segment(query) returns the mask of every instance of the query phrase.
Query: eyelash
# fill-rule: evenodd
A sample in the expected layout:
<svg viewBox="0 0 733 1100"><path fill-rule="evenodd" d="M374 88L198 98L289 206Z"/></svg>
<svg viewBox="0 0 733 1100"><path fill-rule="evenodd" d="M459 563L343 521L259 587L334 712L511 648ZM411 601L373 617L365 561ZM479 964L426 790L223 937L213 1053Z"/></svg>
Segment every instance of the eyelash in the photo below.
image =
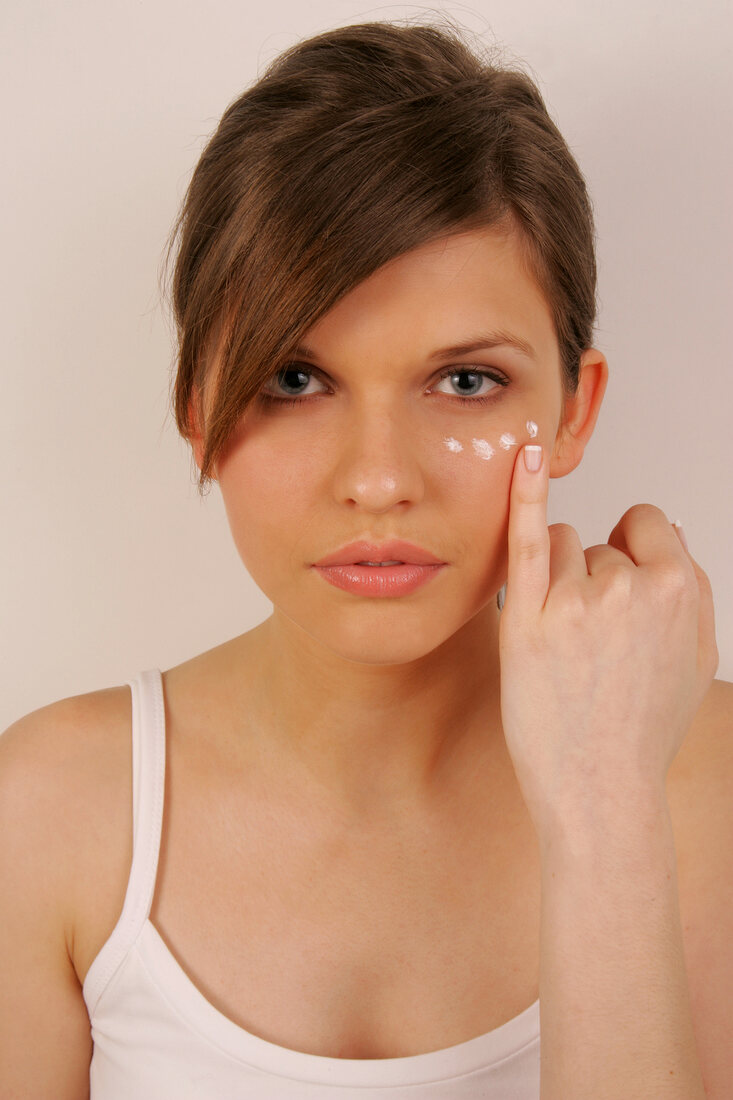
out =
<svg viewBox="0 0 733 1100"><path fill-rule="evenodd" d="M439 380L461 374L475 374L488 378L504 388L509 384L507 379L493 371L484 368L467 366L459 368L449 368L440 373ZM259 400L264 403L283 407L294 407L324 394L314 394L303 397L290 398L277 396L261 391L259 395ZM493 389L488 395L469 397L462 397L458 395L452 395L454 400L464 405L486 405L495 399L499 391ZM298 364L293 364L286 369L293 370L297 367L300 372L314 376L318 373L311 367L302 367Z"/></svg>

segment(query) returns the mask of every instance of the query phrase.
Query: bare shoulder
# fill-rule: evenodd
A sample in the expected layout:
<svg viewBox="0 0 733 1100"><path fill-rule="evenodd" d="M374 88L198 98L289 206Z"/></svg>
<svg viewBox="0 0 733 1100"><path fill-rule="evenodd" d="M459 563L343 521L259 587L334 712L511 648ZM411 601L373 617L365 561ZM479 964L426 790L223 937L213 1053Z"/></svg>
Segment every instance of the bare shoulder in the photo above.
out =
<svg viewBox="0 0 733 1100"><path fill-rule="evenodd" d="M722 846L731 842L732 836L727 830L733 829L733 801L732 794L733 774L733 683L715 679L712 684L669 771L667 791L678 843L686 850L688 842L696 846L704 835L706 842L713 845L713 855L717 844L721 846L721 856L726 854Z"/></svg>
<svg viewBox="0 0 733 1100"><path fill-rule="evenodd" d="M32 712L11 725L0 737L0 809L3 831L22 856L26 889L35 890L43 883L52 891L69 957L76 963L78 941L87 925L95 927L112 921L109 934L122 908L131 859L132 841L131 800L131 694L125 685L62 699Z"/></svg>
<svg viewBox="0 0 733 1100"><path fill-rule="evenodd" d="M670 776L675 782L689 777L702 766L728 762L733 764L733 683L724 680L714 679L699 709L681 749L670 770Z"/></svg>
<svg viewBox="0 0 733 1100"><path fill-rule="evenodd" d="M729 888L733 888L733 862L729 859L733 838L733 682L714 680L680 750L668 773L667 792L675 834L680 870L689 878L697 882L702 876L729 879Z"/></svg>
<svg viewBox="0 0 733 1100"><path fill-rule="evenodd" d="M119 718L130 715L130 692L128 686L116 686L101 690L61 699L26 714L6 729L0 738L0 747L4 766L11 766L11 761L24 759L41 765L52 758L57 765L65 759L80 764L94 742L100 743L100 738L108 748L110 735L119 725Z"/></svg>
<svg viewBox="0 0 733 1100"><path fill-rule="evenodd" d="M715 679L668 776L668 798L673 823L679 878L680 911L698 1051L709 1097L725 1096L733 1074L733 1049L729 1043L733 1028L733 832L733 683Z"/></svg>
<svg viewBox="0 0 733 1100"><path fill-rule="evenodd" d="M66 699L34 711L13 724L0 738L0 924L4 932L0 940L0 1060L7 1095L77 1100L88 1095L92 1038L76 960L81 928L100 928L124 899L125 862L130 826L131 751L124 746L123 727L129 724L129 688L114 689ZM77 919L80 912L86 913L83 925Z"/></svg>

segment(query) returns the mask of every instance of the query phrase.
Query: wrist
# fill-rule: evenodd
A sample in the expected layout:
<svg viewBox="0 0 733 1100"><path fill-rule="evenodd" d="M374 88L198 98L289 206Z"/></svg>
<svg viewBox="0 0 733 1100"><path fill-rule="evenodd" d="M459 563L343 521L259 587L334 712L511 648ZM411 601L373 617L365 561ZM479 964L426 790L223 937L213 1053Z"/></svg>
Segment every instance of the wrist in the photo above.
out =
<svg viewBox="0 0 733 1100"><path fill-rule="evenodd" d="M573 860L600 860L641 852L647 843L655 845L673 840L671 818L664 784L627 782L599 795L577 798L554 807L541 815L533 815L541 854L545 858L555 858L561 854Z"/></svg>

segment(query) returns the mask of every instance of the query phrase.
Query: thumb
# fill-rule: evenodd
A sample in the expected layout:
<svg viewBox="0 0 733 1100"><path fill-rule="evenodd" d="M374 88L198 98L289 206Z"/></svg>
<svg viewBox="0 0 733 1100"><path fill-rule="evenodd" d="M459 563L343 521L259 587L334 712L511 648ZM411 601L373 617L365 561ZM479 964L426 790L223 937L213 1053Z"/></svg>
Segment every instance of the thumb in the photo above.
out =
<svg viewBox="0 0 733 1100"><path fill-rule="evenodd" d="M547 523L548 463L542 447L538 445L526 445L517 453L511 485L508 536L508 570L506 604L521 615L537 612L543 607L548 593L550 573L550 536ZM536 471L528 470L525 458L528 452L530 461L539 455L540 465Z"/></svg>

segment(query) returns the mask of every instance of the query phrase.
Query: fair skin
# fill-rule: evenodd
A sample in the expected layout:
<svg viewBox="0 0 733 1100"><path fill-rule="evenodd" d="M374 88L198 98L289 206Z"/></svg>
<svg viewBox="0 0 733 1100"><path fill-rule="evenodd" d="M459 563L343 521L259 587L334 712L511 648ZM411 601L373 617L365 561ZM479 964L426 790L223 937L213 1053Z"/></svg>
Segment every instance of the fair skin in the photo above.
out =
<svg viewBox="0 0 733 1100"><path fill-rule="evenodd" d="M666 1029L636 1021L610 1035L568 1020L593 975L598 998L621 1012L634 990L619 985L614 963L598 970L596 949L573 977L555 955L581 905L593 916L602 889L611 910L622 903L607 887L619 872L648 878L673 861L672 831L666 829L665 776L718 668L710 588L659 510L645 505L626 513L606 544L583 553L575 530L563 524L547 530L546 478L566 474L579 463L597 417L607 381L606 359L593 348L584 354L577 396L562 402L558 348L549 307L524 267L515 236L485 231L454 235L389 264L338 304L308 335L308 362L317 372L316 395L291 407L273 401L244 417L216 471L235 542L247 569L276 606L260 653L259 692L247 707L268 763L316 789L319 803L333 803L341 815L396 829L405 814L427 819L453 797L465 798L467 776L481 774L485 792L496 791L508 748L542 853L543 897L541 996L546 1023L542 1078L546 1098L580 1096L592 1080L595 1097L634 1089L655 1073L670 1098L703 1094L696 1052L675 888L653 887L657 906L638 930L641 984L657 983L669 1021ZM400 601L371 600L325 589L312 563L347 541L409 537L449 564L432 586ZM462 407L440 395L424 367L435 348L464 342L482 327L514 335L533 348L534 360L506 344L479 353L479 363L501 368L509 384L496 386L491 404ZM442 448L446 436L522 439L530 418L550 455L534 478L506 451L488 467L480 457L448 458ZM490 602L503 573L508 535L509 595L500 631ZM598 1079L598 1066L622 1055L633 1037L635 1055L613 1081ZM616 937L622 954L634 955L628 923L607 918L604 938ZM602 855L611 861L591 900L581 890ZM616 853L606 835L621 836L624 840Z"/></svg>
<svg viewBox="0 0 733 1100"><path fill-rule="evenodd" d="M329 387L313 374L298 407L269 406L246 413L216 472L236 546L251 576L275 605L259 643L259 696L247 699L249 721L263 735L263 749L313 784L340 810L372 817L427 810L481 761L488 774L505 756L498 704L498 622L494 597L506 577L509 489L517 450L498 446L502 432L529 442L525 423L531 418L538 426L537 440L554 446L549 476L562 477L578 466L598 415L607 379L606 359L594 348L584 353L578 394L563 407L557 342L547 302L522 265L515 238L486 231L457 235L395 260L354 290L309 331L310 364L326 373ZM367 537L381 541L394 536L410 539L450 564L429 588L401 600L359 600L326 584L309 566L344 543ZM505 345L437 363L427 363L431 353L488 329L518 335L533 347L536 361ZM494 368L511 382L504 388L489 379L466 392L493 395L491 404L459 404L460 388L438 375L445 366L468 371ZM497 454L488 462L474 454L470 440L475 437L490 440ZM465 451L452 455L443 444L445 436L461 438Z"/></svg>
<svg viewBox="0 0 733 1100"><path fill-rule="evenodd" d="M663 513L645 504L628 509L604 545L583 551L569 525L546 523L548 483L577 467L596 422L607 379L606 359L593 348L584 353L577 397L563 404L558 353L549 310L510 237L487 230L435 242L389 264L347 296L307 334L315 368L303 406L247 413L216 470L237 548L249 572L273 603L273 615L254 630L164 673L167 737L166 815L152 921L194 981L221 1013L271 1042L330 1057L398 1057L456 1044L498 1026L542 998L542 1100L703 1097L723 1100L733 1069L728 1056L733 974L730 864L733 690L714 676L712 605L702 572L683 550ZM46 707L4 735L0 793L4 899L0 925L11 930L0 963L14 995L3 1003L1 1064L12 1066L11 1096L79 1098L85 1089L91 1045L80 983L118 918L129 872L129 690L117 688ZM407 598L371 602L328 586L309 564L349 540L368 536L409 538L451 563L438 579ZM492 328L520 336L537 352L534 363L504 346L430 364L431 352ZM458 402L459 387L438 375L445 368L498 370L510 385L474 387L497 399L475 408ZM535 421L546 459L538 475L524 474L517 448L497 445L503 432L528 443L527 420ZM490 441L497 453L487 462L472 450L472 438ZM508 600L500 617L493 598L508 575ZM460 454L445 449L447 435L465 444ZM671 817L678 860L678 884L668 826Z"/></svg>

